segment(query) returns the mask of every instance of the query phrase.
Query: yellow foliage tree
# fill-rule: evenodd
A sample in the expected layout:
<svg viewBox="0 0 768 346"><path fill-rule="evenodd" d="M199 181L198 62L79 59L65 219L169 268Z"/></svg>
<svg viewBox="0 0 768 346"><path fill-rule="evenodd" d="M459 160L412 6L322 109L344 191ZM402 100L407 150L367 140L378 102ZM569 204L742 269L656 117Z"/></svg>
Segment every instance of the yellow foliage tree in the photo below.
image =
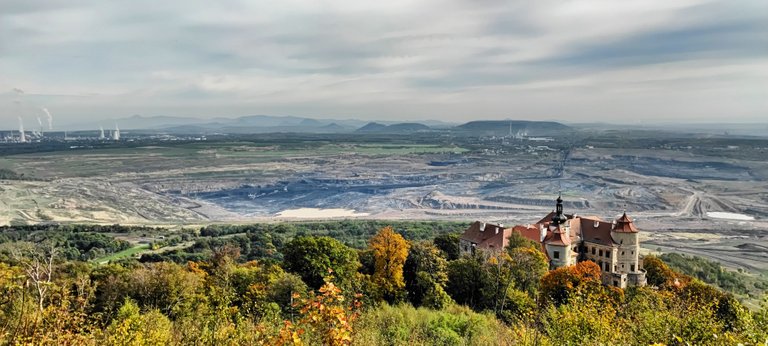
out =
<svg viewBox="0 0 768 346"><path fill-rule="evenodd" d="M394 232L393 227L387 226L382 229L371 239L369 247L372 251L374 256L375 266L373 277L373 281L380 287L385 298L391 301L395 300L403 290L405 286L403 275L403 267L407 258L410 245L402 236Z"/></svg>
<svg viewBox="0 0 768 346"><path fill-rule="evenodd" d="M105 338L102 343L106 345L125 346L132 346L167 345L171 337L171 323L168 318L157 310L153 310L147 313L142 314L138 306L132 300L126 300L125 304L120 309L117 316L107 328L105 332Z"/></svg>
<svg viewBox="0 0 768 346"><path fill-rule="evenodd" d="M309 297L305 299L296 293L293 297L298 300L293 304L300 308L301 318L296 325L290 321L284 321L284 325L276 336L267 342L271 345L284 346L298 346L319 344L331 346L346 346L351 344L353 332L353 322L358 318L360 309L362 304L359 300L361 294L356 294L351 303L347 303L342 290L332 282L331 277L327 277L324 285L319 289L319 293L310 292Z"/></svg>

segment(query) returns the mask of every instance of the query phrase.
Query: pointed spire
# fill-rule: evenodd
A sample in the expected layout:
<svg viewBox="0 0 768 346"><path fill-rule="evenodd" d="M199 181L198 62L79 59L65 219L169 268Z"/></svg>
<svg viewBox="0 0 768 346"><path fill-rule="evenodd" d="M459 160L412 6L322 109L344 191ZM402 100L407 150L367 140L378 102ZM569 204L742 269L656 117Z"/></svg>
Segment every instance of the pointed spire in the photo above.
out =
<svg viewBox="0 0 768 346"><path fill-rule="evenodd" d="M633 221L627 216L626 210L621 217L616 220L614 226L613 231L617 232L632 233L639 232L634 225Z"/></svg>
<svg viewBox="0 0 768 346"><path fill-rule="evenodd" d="M553 217L552 220L552 224L556 226L563 224L567 221L567 217L563 214L563 202L562 197L560 192L556 201L556 213Z"/></svg>

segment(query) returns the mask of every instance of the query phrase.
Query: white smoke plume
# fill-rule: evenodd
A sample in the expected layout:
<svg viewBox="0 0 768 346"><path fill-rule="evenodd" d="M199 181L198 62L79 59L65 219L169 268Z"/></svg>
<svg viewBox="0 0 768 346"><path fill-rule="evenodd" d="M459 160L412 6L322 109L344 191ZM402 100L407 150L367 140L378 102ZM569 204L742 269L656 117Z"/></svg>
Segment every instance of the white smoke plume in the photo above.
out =
<svg viewBox="0 0 768 346"><path fill-rule="evenodd" d="M21 116L18 117L19 122L19 126L20 140L22 143L26 142L26 137L23 124L23 120Z"/></svg>
<svg viewBox="0 0 768 346"><path fill-rule="evenodd" d="M52 130L53 118L51 114L46 107L41 107L42 111L47 115L48 129L48 130Z"/></svg>
<svg viewBox="0 0 768 346"><path fill-rule="evenodd" d="M40 126L42 127L43 126L41 118L38 116L37 119L37 121L39 125Z"/></svg>
<svg viewBox="0 0 768 346"><path fill-rule="evenodd" d="M25 93L23 89L16 87L15 87L11 90L14 92L20 95L23 95Z"/></svg>

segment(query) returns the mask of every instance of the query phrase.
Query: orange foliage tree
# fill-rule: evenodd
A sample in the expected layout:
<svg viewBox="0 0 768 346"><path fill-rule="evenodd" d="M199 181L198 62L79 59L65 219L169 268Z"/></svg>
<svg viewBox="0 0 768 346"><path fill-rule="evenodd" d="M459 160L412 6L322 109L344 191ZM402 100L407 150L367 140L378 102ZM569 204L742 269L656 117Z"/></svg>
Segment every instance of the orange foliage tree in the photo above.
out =
<svg viewBox="0 0 768 346"><path fill-rule="evenodd" d="M601 270L593 261L585 261L572 266L558 268L549 272L542 277L540 287L542 302L549 302L558 305L567 303L570 296L577 292L583 292L593 288L601 288Z"/></svg>
<svg viewBox="0 0 768 346"><path fill-rule="evenodd" d="M369 247L373 252L375 264L375 268L373 276L373 280L380 288L384 297L391 302L396 300L402 295L405 284L403 276L403 267L407 259L409 248L409 243L400 235L394 232L393 228L388 226L382 229L371 239Z"/></svg>
<svg viewBox="0 0 768 346"><path fill-rule="evenodd" d="M350 345L352 341L353 328L352 324L359 315L359 309L361 308L360 295L356 295L354 300L349 304L345 303L346 299L341 289L332 282L330 278L326 278L326 282L319 290L319 294L311 293L308 298L302 299L298 293L293 296L297 301L293 304L299 308L301 319L296 323L285 321L283 327L275 338L270 340L270 344L279 345L294 345L317 344L336 346Z"/></svg>

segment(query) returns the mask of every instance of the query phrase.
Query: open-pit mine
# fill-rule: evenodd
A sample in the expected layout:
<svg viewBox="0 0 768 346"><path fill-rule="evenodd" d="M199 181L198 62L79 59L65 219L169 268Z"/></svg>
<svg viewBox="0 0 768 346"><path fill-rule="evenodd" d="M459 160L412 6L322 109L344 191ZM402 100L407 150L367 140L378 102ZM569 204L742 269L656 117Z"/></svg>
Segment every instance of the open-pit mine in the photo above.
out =
<svg viewBox="0 0 768 346"><path fill-rule="evenodd" d="M437 133L406 135L374 139L357 136L313 135L242 137L204 141L71 149L0 155L0 224L76 223L188 225L338 218L473 220L525 225L551 210L557 194L562 192L567 212L612 219L626 210L648 238L643 241L647 251L673 251L707 256L735 266L768 271L768 140L759 138L699 137L687 135L654 137L653 133L575 132L565 137L529 138L514 136L454 136Z"/></svg>

